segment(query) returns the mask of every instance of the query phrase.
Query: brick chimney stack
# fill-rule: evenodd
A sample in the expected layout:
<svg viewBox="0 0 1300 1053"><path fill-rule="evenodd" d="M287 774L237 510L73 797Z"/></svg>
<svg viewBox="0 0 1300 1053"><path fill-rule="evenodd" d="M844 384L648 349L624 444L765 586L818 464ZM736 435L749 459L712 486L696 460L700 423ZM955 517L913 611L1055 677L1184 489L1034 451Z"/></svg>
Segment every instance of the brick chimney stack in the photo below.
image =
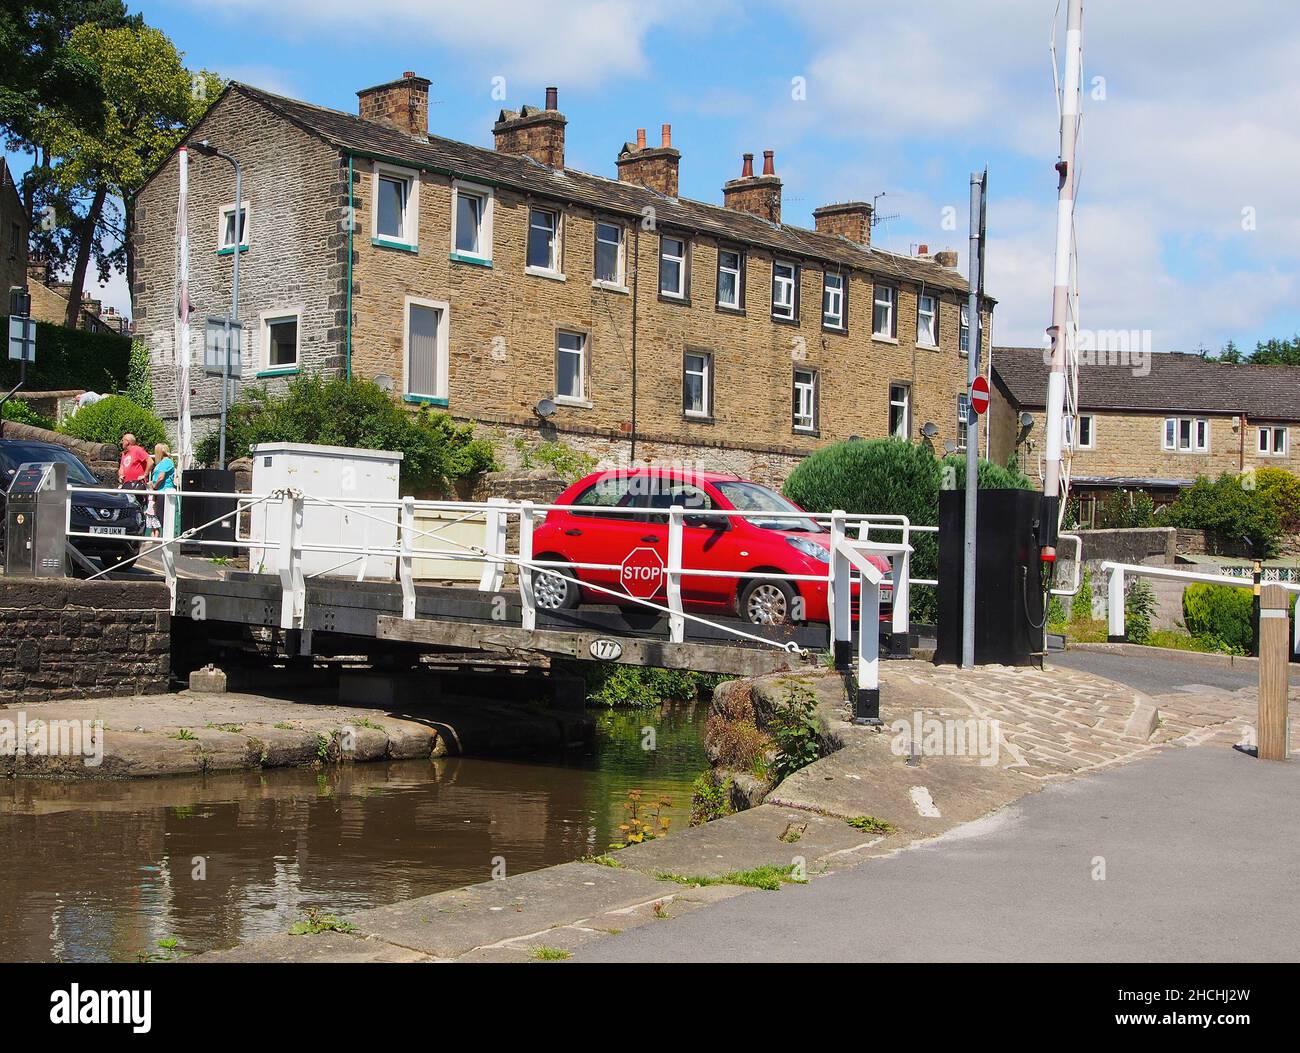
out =
<svg viewBox="0 0 1300 1053"><path fill-rule="evenodd" d="M558 110L558 88L547 87L545 110L525 105L518 111L502 109L493 128L496 151L504 153L528 156L542 164L558 169L564 168L565 130L567 121Z"/></svg>
<svg viewBox="0 0 1300 1053"><path fill-rule="evenodd" d="M742 172L740 177L723 184L724 204L728 208L749 213L776 224L781 223L781 204L782 182L775 174L773 150L765 150L764 155L763 173L756 177L753 172L753 154L743 154Z"/></svg>
<svg viewBox="0 0 1300 1053"><path fill-rule="evenodd" d="M428 137L429 80L409 71L404 73L401 79L358 91L360 117L383 124L409 135L422 139Z"/></svg>
<svg viewBox="0 0 1300 1053"><path fill-rule="evenodd" d="M820 233L843 237L850 241L863 246L870 244L873 209L871 204L859 200L823 206L813 211L815 229Z"/></svg>
<svg viewBox="0 0 1300 1053"><path fill-rule="evenodd" d="M650 149L646 143L646 131L642 128L637 129L636 144L625 143L620 151L616 162L619 180L643 186L671 198L678 197L680 152L671 146L671 125L665 122L661 127L661 146Z"/></svg>

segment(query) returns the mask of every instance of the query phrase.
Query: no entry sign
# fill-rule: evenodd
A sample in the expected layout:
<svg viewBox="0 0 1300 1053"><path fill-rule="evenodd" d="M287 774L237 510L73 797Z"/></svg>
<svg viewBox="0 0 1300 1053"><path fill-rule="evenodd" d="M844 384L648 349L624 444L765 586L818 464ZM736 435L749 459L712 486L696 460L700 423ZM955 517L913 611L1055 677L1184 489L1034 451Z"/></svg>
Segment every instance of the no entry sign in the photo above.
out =
<svg viewBox="0 0 1300 1053"><path fill-rule="evenodd" d="M987 410L989 402L989 385L987 379L982 375L976 377L971 387L970 394L970 407L977 415L981 415Z"/></svg>
<svg viewBox="0 0 1300 1053"><path fill-rule="evenodd" d="M642 599L651 599L664 585L665 563L655 548L637 547L627 555L620 566L620 581L623 587L631 596Z"/></svg>

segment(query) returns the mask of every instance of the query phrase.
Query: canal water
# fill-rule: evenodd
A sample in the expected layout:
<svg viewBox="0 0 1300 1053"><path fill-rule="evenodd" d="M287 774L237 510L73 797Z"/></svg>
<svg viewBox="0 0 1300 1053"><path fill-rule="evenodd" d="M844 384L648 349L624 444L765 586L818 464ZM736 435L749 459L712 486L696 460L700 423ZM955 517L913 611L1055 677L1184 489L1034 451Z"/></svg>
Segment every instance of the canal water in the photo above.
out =
<svg viewBox="0 0 1300 1053"><path fill-rule="evenodd" d="M487 880L500 873L515 874L604 852L617 837L629 791L640 790L646 800L667 796L671 832L688 826L691 782L708 766L702 742L707 703L601 714L595 749L585 757L545 764L454 758L227 775L63 784L46 780L0 780L0 961L121 962L228 947L251 937L285 932L308 911L335 915Z"/></svg>

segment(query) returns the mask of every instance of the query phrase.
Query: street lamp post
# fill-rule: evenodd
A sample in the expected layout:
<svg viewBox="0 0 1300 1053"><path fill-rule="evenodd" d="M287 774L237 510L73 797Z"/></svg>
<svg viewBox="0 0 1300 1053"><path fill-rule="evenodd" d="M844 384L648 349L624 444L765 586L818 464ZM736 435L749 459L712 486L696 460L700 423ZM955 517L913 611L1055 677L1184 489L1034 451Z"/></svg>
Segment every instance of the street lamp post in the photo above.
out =
<svg viewBox="0 0 1300 1053"><path fill-rule="evenodd" d="M232 333L238 325L239 277L241 250L244 238L246 221L242 203L242 166L234 157L219 150L206 140L190 144L190 148L201 155L223 159L233 166L235 178L235 194L234 211L235 241L233 250L231 306L226 318L225 333L225 351L222 370L221 402L218 467L224 468L226 464L226 434L229 401L231 347Z"/></svg>

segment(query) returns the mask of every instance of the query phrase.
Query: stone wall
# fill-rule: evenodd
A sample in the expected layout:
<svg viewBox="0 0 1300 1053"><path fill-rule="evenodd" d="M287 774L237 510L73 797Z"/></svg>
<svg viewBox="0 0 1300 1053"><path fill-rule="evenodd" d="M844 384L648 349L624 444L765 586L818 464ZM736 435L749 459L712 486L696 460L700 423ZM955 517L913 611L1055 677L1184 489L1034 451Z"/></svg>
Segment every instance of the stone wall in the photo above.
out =
<svg viewBox="0 0 1300 1053"><path fill-rule="evenodd" d="M167 690L170 671L170 600L166 585L148 582L111 582L46 579L0 579L0 704L157 693Z"/></svg>
<svg viewBox="0 0 1300 1053"><path fill-rule="evenodd" d="M1082 538L1084 562L1111 561L1132 564L1154 563L1159 564L1173 564L1179 552L1186 552L1181 543L1183 533L1201 533L1165 528L1132 528L1128 529L1099 529L1074 531Z"/></svg>

